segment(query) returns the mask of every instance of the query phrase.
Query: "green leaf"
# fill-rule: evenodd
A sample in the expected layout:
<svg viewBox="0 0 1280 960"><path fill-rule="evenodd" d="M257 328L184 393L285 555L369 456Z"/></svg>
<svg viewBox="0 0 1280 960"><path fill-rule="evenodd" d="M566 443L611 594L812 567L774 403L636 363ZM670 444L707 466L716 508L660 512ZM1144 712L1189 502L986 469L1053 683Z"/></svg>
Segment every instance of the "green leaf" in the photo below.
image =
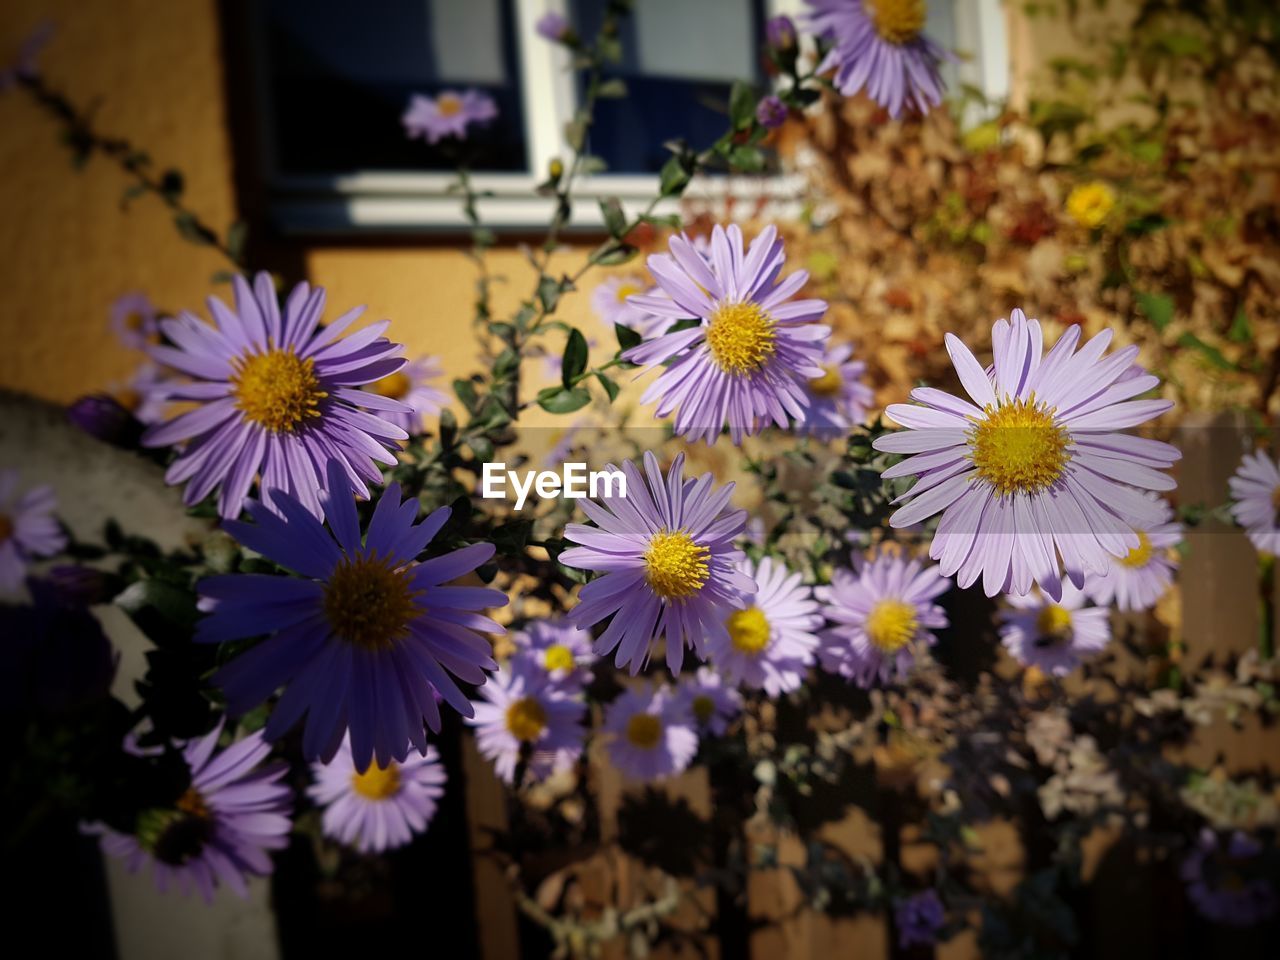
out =
<svg viewBox="0 0 1280 960"><path fill-rule="evenodd" d="M444 407L439 414L439 431L441 446L447 449L452 447L456 438L457 428L456 418L450 409Z"/></svg>
<svg viewBox="0 0 1280 960"><path fill-rule="evenodd" d="M585 146L587 130L587 118L579 115L565 125L564 133L565 139L570 148L576 152L581 152Z"/></svg>
<svg viewBox="0 0 1280 960"><path fill-rule="evenodd" d="M1198 351L1214 367L1224 370L1236 370L1235 365L1222 354L1216 347L1201 340L1192 333L1182 333L1177 342L1178 346Z"/></svg>
<svg viewBox="0 0 1280 960"><path fill-rule="evenodd" d="M620 78L610 78L599 85L596 92L597 97L602 98L621 98L626 96L628 92L626 84L624 80Z"/></svg>
<svg viewBox="0 0 1280 960"><path fill-rule="evenodd" d="M757 101L756 95L749 85L740 81L735 82L731 90L729 110L731 123L734 129L740 129L750 124L754 117Z"/></svg>
<svg viewBox="0 0 1280 960"><path fill-rule="evenodd" d="M230 225L227 231L225 243L233 261L237 263L242 263L249 232L249 226L247 222L242 220L237 220Z"/></svg>
<svg viewBox="0 0 1280 960"><path fill-rule="evenodd" d="M1231 341L1237 343L1245 343L1253 340L1253 332L1247 316L1242 306L1237 311L1233 319L1228 335Z"/></svg>
<svg viewBox="0 0 1280 960"><path fill-rule="evenodd" d="M608 197L600 200L600 206L605 226L612 237L621 239L627 231L628 222L620 201L615 197Z"/></svg>
<svg viewBox="0 0 1280 960"><path fill-rule="evenodd" d="M586 176L607 171L608 169L608 163L601 157L594 155L585 155L581 157L579 165L579 171L581 175Z"/></svg>
<svg viewBox="0 0 1280 960"><path fill-rule="evenodd" d="M676 321L667 331L668 334L679 332L683 330L691 329L700 325L702 321L696 318L687 318Z"/></svg>
<svg viewBox="0 0 1280 960"><path fill-rule="evenodd" d="M571 390L576 380L586 368L588 357L588 346L585 338L579 330L573 329L570 334L563 353L562 362L562 384L566 390Z"/></svg>
<svg viewBox="0 0 1280 960"><path fill-rule="evenodd" d="M474 413L478 403L477 392L473 381L462 379L455 379L453 385L455 394L469 412Z"/></svg>
<svg viewBox="0 0 1280 960"><path fill-rule="evenodd" d="M765 157L762 151L756 148L748 146L736 146L729 152L728 161L734 169L742 172L753 173L763 171L765 164Z"/></svg>
<svg viewBox="0 0 1280 960"><path fill-rule="evenodd" d="M474 436L467 439L467 445L473 452L477 460L484 462L492 461L494 454L494 445L488 438L481 436Z"/></svg>
<svg viewBox="0 0 1280 960"><path fill-rule="evenodd" d="M616 399L619 393L619 388L615 381L603 373L596 372L595 376L607 394L611 403Z"/></svg>
<svg viewBox="0 0 1280 960"><path fill-rule="evenodd" d="M580 409L590 403L590 395L588 391L580 387L569 389L559 386L553 386L540 391L537 397L537 402L541 407L549 412L559 414L570 413Z"/></svg>
<svg viewBox="0 0 1280 960"><path fill-rule="evenodd" d="M501 352L495 360L493 370L495 377L504 379L518 368L520 364L520 356L516 351L508 347Z"/></svg>
<svg viewBox="0 0 1280 960"><path fill-rule="evenodd" d="M1158 331L1163 331L1172 320L1174 313L1174 303L1171 297L1164 294L1136 292L1137 304Z"/></svg>
<svg viewBox="0 0 1280 960"><path fill-rule="evenodd" d="M533 527L533 520L520 519L510 521L493 529L491 533L491 540L498 552L509 555L519 553L527 546Z"/></svg>
<svg viewBox="0 0 1280 960"><path fill-rule="evenodd" d="M663 197L681 195L691 179L691 173L679 156L673 156L666 161L660 172L660 191Z"/></svg>
<svg viewBox="0 0 1280 960"><path fill-rule="evenodd" d="M551 276L544 276L539 279L537 294L545 312L551 312L555 309L562 291L562 283Z"/></svg>
<svg viewBox="0 0 1280 960"><path fill-rule="evenodd" d="M638 345L644 341L641 335L629 327L619 324L615 324L615 330L619 345L619 351L624 352L633 347Z"/></svg>
<svg viewBox="0 0 1280 960"><path fill-rule="evenodd" d="M191 214L186 211L175 214L174 223L180 235L189 242L199 245L216 245L218 238L211 230L203 225Z"/></svg>
<svg viewBox="0 0 1280 960"><path fill-rule="evenodd" d="M607 266L618 265L628 262L636 256L638 249L632 245L616 241L610 241L593 252L590 259L591 264Z"/></svg>

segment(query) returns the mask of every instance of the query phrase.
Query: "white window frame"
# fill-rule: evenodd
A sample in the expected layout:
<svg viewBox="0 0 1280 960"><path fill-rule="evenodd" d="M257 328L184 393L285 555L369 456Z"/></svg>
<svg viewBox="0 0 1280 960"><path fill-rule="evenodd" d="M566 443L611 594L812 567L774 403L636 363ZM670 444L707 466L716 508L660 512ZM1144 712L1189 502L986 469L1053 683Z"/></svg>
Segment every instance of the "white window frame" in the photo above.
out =
<svg viewBox="0 0 1280 960"><path fill-rule="evenodd" d="M271 220L285 234L346 235L365 233L457 232L469 228L458 195L448 191L458 178L449 172L359 172L347 175L287 175L279 172L268 107L263 109L262 138ZM573 112L576 100L575 77L569 69L569 51L537 35L536 23L547 12L567 14L568 0L515 0L516 37L530 171L472 174L474 190L492 194L476 201L483 224L499 230L520 231L544 226L553 214L554 199L535 195L551 158L570 159L562 132ZM992 100L1007 96L1009 77L1008 56L1001 0L949 0L956 5L957 46L973 55L958 66L962 80L983 90ZM765 200L779 216L801 208L805 179L793 173L770 176L697 176L685 191L685 199L714 209L730 196L744 209L759 209L752 201ZM570 230L601 231L604 225L597 200L617 196L627 213L636 214L659 192L657 175L613 174L606 171L578 180ZM254 19L253 51L262 69L258 92L262 104L269 104L266 79L267 51L261 16ZM807 10L803 0L765 0L765 17L786 14L799 21ZM681 200L662 202L655 211L658 215L679 212Z"/></svg>

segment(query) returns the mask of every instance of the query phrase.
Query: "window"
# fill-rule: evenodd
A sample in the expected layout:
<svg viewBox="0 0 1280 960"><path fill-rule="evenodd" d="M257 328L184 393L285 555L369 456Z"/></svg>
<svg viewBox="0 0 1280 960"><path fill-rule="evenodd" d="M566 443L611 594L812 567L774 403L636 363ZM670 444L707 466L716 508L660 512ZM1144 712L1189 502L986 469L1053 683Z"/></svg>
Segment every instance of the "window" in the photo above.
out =
<svg viewBox="0 0 1280 960"><path fill-rule="evenodd" d="M536 22L551 9L566 15L584 35L593 35L602 15L604 0L384 0L373 8L340 0L263 0L252 7L265 169L274 221L285 232L328 233L447 230L466 226L457 196L449 192L457 159L445 142L434 149L405 137L399 120L411 94L474 87L494 97L501 115L467 143L475 187L492 195L480 200L480 214L488 225L510 229L545 224L553 201L533 195L550 159L567 154L561 133L581 94L566 51L536 35ZM598 230L601 216L592 197L619 196L627 206L643 204L657 191L656 172L667 158L661 142L679 135L698 146L722 133L729 90L735 79L765 84L759 53L764 21L777 13L804 16L803 0L638 0L621 36L626 57L613 71L628 83L629 97L599 103L589 149L609 166L580 185L572 226ZM967 60L947 67L947 82L969 82L996 99L1007 93L1007 53L1000 0L935 0L930 6L928 30L939 42L968 52ZM763 198L789 206L803 187L795 177L704 177L690 188L690 197Z"/></svg>

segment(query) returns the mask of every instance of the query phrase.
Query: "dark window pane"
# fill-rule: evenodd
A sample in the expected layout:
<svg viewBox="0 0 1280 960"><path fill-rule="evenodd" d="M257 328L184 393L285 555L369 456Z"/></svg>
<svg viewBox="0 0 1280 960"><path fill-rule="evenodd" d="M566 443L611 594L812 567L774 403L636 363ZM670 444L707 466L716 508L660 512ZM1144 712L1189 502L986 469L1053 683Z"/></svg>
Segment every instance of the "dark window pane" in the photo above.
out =
<svg viewBox="0 0 1280 960"><path fill-rule="evenodd" d="M381 0L374 8L347 0L266 0L264 11L273 134L281 174L347 173L368 170L449 170L456 167L456 141L446 139L434 147L405 137L400 119L413 92L433 96L441 90L474 87L495 98L500 116L486 126L470 128L467 147L470 166L479 170L520 171L528 170L512 0Z"/></svg>

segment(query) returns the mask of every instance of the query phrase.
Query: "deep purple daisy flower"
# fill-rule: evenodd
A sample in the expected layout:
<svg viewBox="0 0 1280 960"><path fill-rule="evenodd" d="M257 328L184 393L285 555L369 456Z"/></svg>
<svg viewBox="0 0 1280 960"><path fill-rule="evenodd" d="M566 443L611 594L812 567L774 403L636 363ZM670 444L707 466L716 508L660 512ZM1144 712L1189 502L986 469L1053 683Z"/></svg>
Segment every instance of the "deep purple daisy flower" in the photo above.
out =
<svg viewBox="0 0 1280 960"><path fill-rule="evenodd" d="M698 737L688 713L679 709L668 686L626 690L606 707L603 726L608 758L628 778L651 782L681 772L689 766L698 750Z"/></svg>
<svg viewBox="0 0 1280 960"><path fill-rule="evenodd" d="M740 561L739 570L757 583L758 588L746 609L732 611L726 620L724 632L708 639L707 652L710 661L730 680L750 688L763 689L772 698L799 688L814 661L818 640L817 633L823 622L811 589L803 584L799 573L792 573L780 562L766 556L757 565L748 560Z"/></svg>
<svg viewBox="0 0 1280 960"><path fill-rule="evenodd" d="M1069 583L1064 584L1061 597L1057 602L1038 591L1022 596L1009 595L1005 598L1009 608L1000 612L1002 644L1023 667L1034 667L1048 675L1059 677L1067 675L1084 661L1104 649L1111 639L1110 614L1107 608L1088 605L1086 594Z"/></svg>
<svg viewBox="0 0 1280 960"><path fill-rule="evenodd" d="M855 570L837 569L830 585L814 590L832 626L822 632L818 656L824 669L866 688L904 678L923 650L937 642L933 630L949 625L944 610L934 602L952 585L936 566L890 552L881 552L868 560L855 552L853 559Z"/></svg>
<svg viewBox="0 0 1280 960"><path fill-rule="evenodd" d="M169 806L140 812L134 833L124 834L100 824L85 829L100 834L103 852L123 861L132 873L149 864L161 892L175 886L185 895L197 890L207 903L213 900L215 889L223 883L244 898L248 893L246 877L269 875L274 867L269 852L286 848L291 827L292 792L282 781L289 769L285 763L263 764L271 750L260 733L254 733L219 752L216 746L222 731L221 724L207 735L180 745L190 773L190 786Z"/></svg>
<svg viewBox="0 0 1280 960"><path fill-rule="evenodd" d="M325 835L362 853L378 853L405 845L428 828L444 793L447 775L434 748L429 746L425 754L413 747L401 762L393 761L384 766L375 764L362 772L356 770L347 738L331 762L312 764L313 783L307 788L308 795L323 808L322 829Z"/></svg>
<svg viewBox="0 0 1280 960"><path fill-rule="evenodd" d="M445 137L466 138L468 126L486 124L498 116L497 104L489 95L474 89L460 91L443 90L433 98L418 94L413 94L401 121L409 139L422 138L434 145Z"/></svg>
<svg viewBox="0 0 1280 960"><path fill-rule="evenodd" d="M789 417L802 420L809 405L808 380L822 376L822 343L830 336L830 327L817 323L827 310L824 300L790 300L807 282L808 272L800 270L778 281L786 257L775 227L769 226L745 250L739 226L717 227L712 232L710 261L704 258L684 236L670 240L670 253L649 256L648 267L664 295L639 295L630 299L637 307L672 321L695 317L698 326L666 333L627 350L623 358L647 367L670 363L641 397L644 404L657 400L656 415L664 417L675 411L676 434L712 445L727 424L734 445L771 422L785 428Z"/></svg>
<svg viewBox="0 0 1280 960"><path fill-rule="evenodd" d="M427 356L408 363L399 370L364 386L362 390L400 403L409 408L407 412L386 411L382 415L383 419L412 436L422 432L424 419L434 416L449 403L449 395L430 383L445 374L438 358Z"/></svg>
<svg viewBox="0 0 1280 960"><path fill-rule="evenodd" d="M697 731L723 737L731 722L741 714L743 707L743 698L735 687L727 685L723 677L713 669L703 666L692 676L682 677L677 684L673 697L673 710L683 714Z"/></svg>
<svg viewBox="0 0 1280 960"><path fill-rule="evenodd" d="M1162 515L1159 524L1137 524L1133 528L1139 539L1139 545L1112 564L1110 572L1085 578L1084 591L1093 602L1101 606L1113 605L1121 611L1138 611L1152 608L1171 586L1178 563L1176 548L1183 538L1182 525L1174 521L1172 508L1162 499L1148 492L1146 498L1159 506Z"/></svg>
<svg viewBox="0 0 1280 960"><path fill-rule="evenodd" d="M904 950L919 946L930 947L935 945L946 920L945 906L936 890L931 888L893 902L894 918L900 947Z"/></svg>
<svg viewBox="0 0 1280 960"><path fill-rule="evenodd" d="M944 87L939 71L940 63L951 58L947 51L922 32L928 15L925 0L805 0L814 9L809 21L815 33L833 42L830 51L819 67L819 72L835 69L834 85L844 96L853 96L863 90L895 119L906 106L923 113L941 103Z"/></svg>
<svg viewBox="0 0 1280 960"><path fill-rule="evenodd" d="M145 292L134 291L119 296L111 305L109 313L110 327L122 344L127 347L140 350L159 342L159 323L156 309Z"/></svg>
<svg viewBox="0 0 1280 960"><path fill-rule="evenodd" d="M1223 842L1212 829L1204 828L1196 845L1184 861L1180 870L1190 900L1200 914L1214 922L1240 927L1252 926L1265 920L1274 914L1280 899L1266 876L1262 845L1239 830L1235 831Z"/></svg>
<svg viewBox="0 0 1280 960"><path fill-rule="evenodd" d="M528 663L500 668L478 691L484 702L475 702L475 715L467 722L476 729L476 743L481 754L493 762L497 776L509 785L514 783L522 752L527 752L526 777L535 781L572 767L582 753L585 731L582 722L587 707L582 700L573 698L543 672Z"/></svg>
<svg viewBox="0 0 1280 960"><path fill-rule="evenodd" d="M1142 423L1171 409L1168 400L1134 399L1160 382L1133 364L1139 349L1133 345L1102 359L1112 333L1104 330L1076 352L1081 329L1071 326L1043 358L1041 326L1016 309L1009 321L999 320L993 327L994 369L988 373L959 339L947 333L946 347L971 402L932 388L916 388L910 395L918 404L891 404L886 416L908 429L876 439L876 450L912 455L883 473L884 479L911 476L920 478L898 501L911 500L889 518L893 528L909 527L943 511L929 554L965 589L982 577L985 594L1029 593L1034 582L1056 599L1061 593L1058 553L1071 581L1080 588L1087 573L1105 573L1140 542L1132 525L1160 523L1160 508L1137 489L1170 490L1176 484L1163 470L1181 457L1169 444L1117 432Z"/></svg>
<svg viewBox="0 0 1280 960"><path fill-rule="evenodd" d="M862 379L866 368L865 362L852 359L853 347L846 343L828 347L821 361L824 373L808 382L809 406L805 419L794 426L797 432L814 435L825 440L845 437L853 426L862 424L874 399L874 393Z"/></svg>
<svg viewBox="0 0 1280 960"><path fill-rule="evenodd" d="M557 618L536 620L529 623L521 630L513 632L511 637L516 647L516 657L529 663L531 667L546 674L553 684L568 692L579 693L590 679L592 665L596 659L593 650L593 639L590 633L575 626L566 620Z"/></svg>
<svg viewBox="0 0 1280 960"><path fill-rule="evenodd" d="M54 514L58 504L52 488L46 485L31 488L17 496L19 473L16 469L0 469L0 594L15 592L21 585L31 559L55 555L66 546L66 538Z"/></svg>
<svg viewBox="0 0 1280 960"><path fill-rule="evenodd" d="M356 389L398 371L406 362L398 356L403 348L381 336L390 321L373 324L346 338L338 339L365 309L356 307L325 327L318 326L325 302L325 291L302 282L292 290L281 313L269 274L259 273L253 289L238 274L233 281L237 309L233 312L215 296L207 301L216 326L211 327L187 312L159 324L171 345L150 346L146 352L159 363L192 377L194 383L173 385L167 392L170 399L194 401L199 407L147 430L142 443L154 447L187 444L165 474L169 484L187 484L183 500L191 506L219 488L218 511L225 518L238 516L257 476L262 500L277 491L296 497L315 516L321 516L319 493L325 488L327 463L334 459L343 466L342 490L370 496L365 482L382 483L377 463L394 465L393 445L408 438L404 430L358 407L402 415L407 408L399 402Z"/></svg>
<svg viewBox="0 0 1280 960"><path fill-rule="evenodd" d="M703 657L707 641L725 632L724 621L731 610L744 607L756 584L735 566L744 555L733 543L744 531L747 511L728 509L733 483L714 491L710 472L695 480L683 478L684 454L677 455L664 479L655 455L645 452L643 475L631 460L621 467L626 480L625 494L597 502L581 500L583 512L597 525L568 524L565 539L581 545L562 552L559 560L566 565L604 574L582 587L579 604L569 612L569 619L583 630L613 615L612 621L596 641L595 652L602 656L616 649L615 663L635 674L647 663L653 641L665 638L667 665L678 674L686 644Z"/></svg>
<svg viewBox="0 0 1280 960"><path fill-rule="evenodd" d="M485 633L502 633L504 628L476 611L507 604L506 595L494 589L448 585L492 558L493 544L476 544L418 563L413 562L451 515L445 506L415 525L420 504L412 499L401 504L399 484L391 483L380 498L363 538L354 502L345 491L326 497L324 508L331 533L294 498L278 494L275 513L257 502L249 507L256 524L227 521L223 527L244 546L301 575L305 580L253 573L209 577L198 583L206 616L197 626L195 640L214 643L268 635L262 642L232 659L214 674L213 681L225 691L229 712L240 715L285 688L265 727L267 739L276 739L306 716L302 750L308 758L327 761L336 754L348 729L356 769L367 770L375 755L380 766L406 759L410 743L423 754L428 747L422 721L434 731L441 729L435 692L462 715L472 717L473 707L449 674L473 685L485 682L484 670L497 668ZM330 484L340 482L340 465L330 465Z"/></svg>
<svg viewBox="0 0 1280 960"><path fill-rule="evenodd" d="M1237 524L1245 528L1248 538L1260 553L1275 555L1280 554L1280 466L1263 452L1245 454L1238 469L1229 482L1232 515Z"/></svg>

